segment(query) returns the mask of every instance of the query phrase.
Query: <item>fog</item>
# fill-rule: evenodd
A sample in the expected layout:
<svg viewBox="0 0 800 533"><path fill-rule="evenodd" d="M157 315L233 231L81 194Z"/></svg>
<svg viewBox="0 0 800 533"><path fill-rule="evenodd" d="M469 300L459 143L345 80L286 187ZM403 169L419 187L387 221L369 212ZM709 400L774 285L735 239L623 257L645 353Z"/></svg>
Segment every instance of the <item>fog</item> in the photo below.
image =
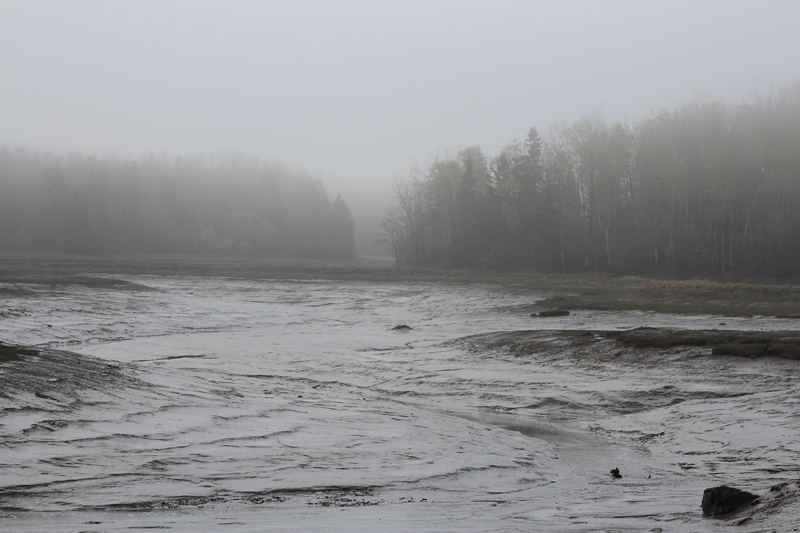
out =
<svg viewBox="0 0 800 533"><path fill-rule="evenodd" d="M0 0L0 531L24 532L153 529L192 533L216 531L675 531L796 531L800 512L800 33L800 1L286 0ZM742 489L731 508L713 500L720 486Z"/></svg>
<svg viewBox="0 0 800 533"><path fill-rule="evenodd" d="M799 4L795 2L388 2L38 2L0 2L0 143L58 152L116 153L135 158L150 151L175 155L235 151L305 169L322 180L332 199L341 194L350 206L360 233L361 249L373 236L366 228L385 206L390 178L449 149L478 144L491 155L512 139L524 137L529 127L576 119L599 108L607 120L635 121L699 95L732 102L744 101L800 78Z"/></svg>

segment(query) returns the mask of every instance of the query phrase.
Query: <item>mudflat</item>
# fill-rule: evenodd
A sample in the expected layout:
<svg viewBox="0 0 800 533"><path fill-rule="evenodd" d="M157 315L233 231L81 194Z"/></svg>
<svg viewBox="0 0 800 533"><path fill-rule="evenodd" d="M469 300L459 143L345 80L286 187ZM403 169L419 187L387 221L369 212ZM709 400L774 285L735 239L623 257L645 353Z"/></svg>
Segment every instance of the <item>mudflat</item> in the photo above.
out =
<svg viewBox="0 0 800 533"><path fill-rule="evenodd" d="M286 279L256 276L124 273L63 266L3 273L9 291L1 295L0 338L4 358L0 365L0 432L4 443L0 522L9 530L119 531L141 526L179 531L323 529L343 531L532 530L546 531L653 530L687 531L742 523L742 531L790 530L797 517L799 361L769 351L770 346L791 345L800 325L794 318L663 313L639 310L574 309L567 315L532 319L530 310L552 308L557 289L465 282ZM723 484L758 494L759 503L731 517L704 519L700 505L704 490ZM724 345L764 346L758 357L713 353Z"/></svg>

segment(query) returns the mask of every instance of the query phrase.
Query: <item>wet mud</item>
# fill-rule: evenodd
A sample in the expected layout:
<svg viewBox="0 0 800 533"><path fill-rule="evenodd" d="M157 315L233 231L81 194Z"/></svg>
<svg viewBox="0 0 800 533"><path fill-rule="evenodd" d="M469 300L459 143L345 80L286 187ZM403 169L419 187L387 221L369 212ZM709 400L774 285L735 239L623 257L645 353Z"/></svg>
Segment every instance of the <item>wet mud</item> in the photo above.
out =
<svg viewBox="0 0 800 533"><path fill-rule="evenodd" d="M740 523L739 531L790 531L799 513L796 482L800 472L799 361L765 353L757 359L713 353L714 344L677 342L645 346L624 339L633 330L725 336L791 339L796 322L764 318L728 318L719 330L719 317L576 311L563 317L530 318L529 304L544 295L508 288L468 285L261 281L212 278L133 276L122 280L148 290L120 290L116 284L25 285L26 296L3 296L0 338L14 355L0 362L0 434L2 438L0 524L5 531L116 531L142 527L186 531L387 530L538 531L710 531ZM745 513L722 520L703 518L700 503L704 489L725 483L758 494L761 502Z"/></svg>

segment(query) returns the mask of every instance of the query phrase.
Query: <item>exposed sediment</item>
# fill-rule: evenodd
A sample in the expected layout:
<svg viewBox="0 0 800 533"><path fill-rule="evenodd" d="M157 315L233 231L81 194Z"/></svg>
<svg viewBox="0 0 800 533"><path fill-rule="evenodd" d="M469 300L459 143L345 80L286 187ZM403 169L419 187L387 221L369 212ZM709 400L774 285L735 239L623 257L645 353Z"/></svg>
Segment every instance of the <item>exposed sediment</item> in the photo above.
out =
<svg viewBox="0 0 800 533"><path fill-rule="evenodd" d="M606 340L614 340L621 346L634 347L640 349L664 349L680 347L693 347L710 348L704 352L710 355L727 355L753 358L768 356L800 360L800 334L795 331L731 331L709 330L683 330L664 328L643 327L623 331L567 330L553 331L531 330L507 332L495 332L468 337L469 342L477 342L488 347L506 346L519 355L532 350L540 350L548 344L557 344L553 336L571 339L570 344L578 346L591 342Z"/></svg>
<svg viewBox="0 0 800 533"><path fill-rule="evenodd" d="M65 408L85 400L87 395L92 391L107 394L121 395L128 388L149 388L148 384L131 375L133 366L67 351L47 348L41 349L0 343L0 371L0 398L2 398L2 411L33 408L38 406L49 409L56 408Z"/></svg>
<svg viewBox="0 0 800 533"><path fill-rule="evenodd" d="M298 529L315 530L338 517L338 530L352 527L354 513L366 513L372 530L389 522L422 530L486 530L512 523L541 531L649 530L659 526L681 533L703 529L700 499L704 488L728 484L753 492L764 501L745 517L762 529L785 530L783 516L796 517L794 484L772 492L770 488L797 479L800 366L796 361L768 355L769 346L793 343L790 336L763 332L795 327L793 322L766 318L729 318L726 331L712 332L720 317L581 311L542 320L529 318L528 296L517 291L478 286L262 281L231 279L136 277L130 281L153 287L153 291L121 291L116 287L73 285L32 288L37 296L16 298L6 308L1 339L13 345L0 368L3 397L0 516L8 530L41 531L56 513L80 530L97 521L105 532L144 526L197 533L212 513L219 513L218 531L298 523ZM758 359L713 355L714 346L768 344ZM100 359L47 348L68 346ZM741 330L757 330L750 343L740 342ZM395 323L413 326L400 334L390 329ZM115 510L151 510L147 513L110 513ZM608 474L618 467L621 479Z"/></svg>

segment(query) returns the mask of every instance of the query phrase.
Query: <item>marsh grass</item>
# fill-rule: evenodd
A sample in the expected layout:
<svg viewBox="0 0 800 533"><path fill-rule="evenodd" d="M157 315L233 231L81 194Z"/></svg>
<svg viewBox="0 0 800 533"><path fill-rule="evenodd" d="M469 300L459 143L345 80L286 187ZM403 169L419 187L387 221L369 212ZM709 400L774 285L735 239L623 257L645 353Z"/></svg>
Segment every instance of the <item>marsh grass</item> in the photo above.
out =
<svg viewBox="0 0 800 533"><path fill-rule="evenodd" d="M800 300L800 285L780 284L757 284L737 282L724 283L702 280L677 281L672 280L647 280L642 288L643 292L653 294L699 296L733 298L762 298L792 300Z"/></svg>
<svg viewBox="0 0 800 533"><path fill-rule="evenodd" d="M572 310L615 311L647 311L661 313L698 315L702 314L735 317L767 316L787 318L800 318L800 304L792 305L772 305L768 302L750 301L746 303L732 301L724 303L705 301L701 298L695 298L691 300L681 301L674 299L652 299L627 296L618 299L612 298L606 298L596 299L592 297L557 298L549 298L537 302L537 307L546 308L555 307Z"/></svg>
<svg viewBox="0 0 800 533"><path fill-rule="evenodd" d="M708 314L726 316L769 316L791 318L800 318L800 285L733 282L718 282L706 280L656 280L633 276L626 276L609 281L606 285L588 290L578 289L566 297L553 297L536 303L543 308L557 306L564 309L577 310L581 309L603 311L649 311L680 314Z"/></svg>

